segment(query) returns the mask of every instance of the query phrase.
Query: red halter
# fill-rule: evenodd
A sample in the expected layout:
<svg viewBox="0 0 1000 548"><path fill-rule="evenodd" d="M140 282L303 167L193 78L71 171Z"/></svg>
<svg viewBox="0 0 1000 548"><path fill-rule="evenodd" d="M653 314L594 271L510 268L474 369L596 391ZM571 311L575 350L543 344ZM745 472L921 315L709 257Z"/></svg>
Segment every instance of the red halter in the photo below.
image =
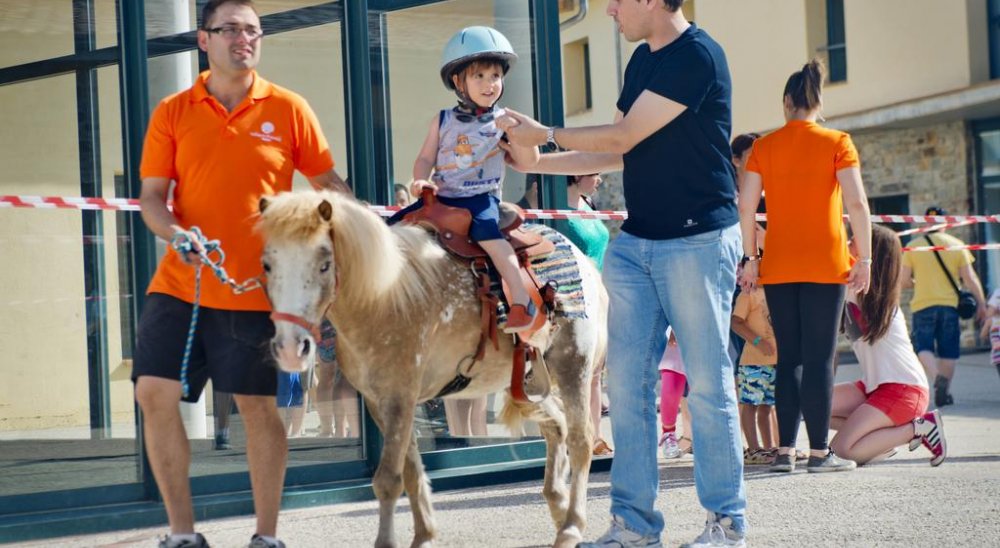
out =
<svg viewBox="0 0 1000 548"><path fill-rule="evenodd" d="M273 322L283 321L298 325L309 332L317 343L321 340L321 336L320 331L317 325L303 318L303 317L291 314L276 311L271 313L270 318Z"/></svg>

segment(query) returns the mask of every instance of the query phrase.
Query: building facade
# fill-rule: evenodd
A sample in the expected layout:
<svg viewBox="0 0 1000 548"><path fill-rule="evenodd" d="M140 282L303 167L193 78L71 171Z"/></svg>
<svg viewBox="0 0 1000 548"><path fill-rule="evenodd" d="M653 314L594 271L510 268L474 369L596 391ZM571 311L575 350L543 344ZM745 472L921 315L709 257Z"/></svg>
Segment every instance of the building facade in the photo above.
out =
<svg viewBox="0 0 1000 548"><path fill-rule="evenodd" d="M923 214L928 206L937 205L956 215L997 213L1000 209L1000 4L997 0L958 0L951 2L929 0L748 0L740 2L688 0L684 6L686 16L712 35L726 50L733 81L733 135L753 131L763 134L783 125L782 92L787 77L815 56L823 59L830 73L825 90L823 114L827 126L851 132L860 153L864 180L874 214ZM607 0L593 0L583 23L562 32L566 118L568 126L611 122L622 69L635 45L623 44L606 14ZM984 283L991 288L1000 283L1000 252L976 251L977 266ZM957 229L952 232L968 242L993 243L1000 241L998 224ZM623 209L619 180L612 173L597 202L605 209ZM589 66L581 69L581 55L573 55L580 44L590 44ZM574 93L574 83L588 82L591 88L583 98ZM965 344L976 344L970 328Z"/></svg>

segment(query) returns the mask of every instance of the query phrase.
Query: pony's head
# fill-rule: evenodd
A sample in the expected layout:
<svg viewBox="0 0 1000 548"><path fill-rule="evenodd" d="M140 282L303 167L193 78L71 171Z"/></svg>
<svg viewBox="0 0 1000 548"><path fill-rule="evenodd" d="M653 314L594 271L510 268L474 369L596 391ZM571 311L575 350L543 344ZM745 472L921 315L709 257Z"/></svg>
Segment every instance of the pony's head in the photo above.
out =
<svg viewBox="0 0 1000 548"><path fill-rule="evenodd" d="M332 231L333 202L317 193L307 199L291 194L283 194L273 197L263 197L259 204L261 215L258 227L265 239L262 264L267 280L266 287L273 309L272 317L276 331L271 343L272 352L281 369L288 372L303 372L314 362L316 345L319 341L319 326L326 309L334 298L337 286L337 269Z"/></svg>
<svg viewBox="0 0 1000 548"><path fill-rule="evenodd" d="M313 362L320 323L329 308L332 316L361 318L370 325L380 325L391 319L407 318L431 299L426 281L437 275L431 263L445 254L423 230L416 227L398 227L392 232L377 214L351 196L340 193L304 191L262 198L260 205L261 214L257 226L264 240L263 263L276 331L272 344L272 351L281 369L290 372L305 371ZM403 249L420 250L408 259Z"/></svg>

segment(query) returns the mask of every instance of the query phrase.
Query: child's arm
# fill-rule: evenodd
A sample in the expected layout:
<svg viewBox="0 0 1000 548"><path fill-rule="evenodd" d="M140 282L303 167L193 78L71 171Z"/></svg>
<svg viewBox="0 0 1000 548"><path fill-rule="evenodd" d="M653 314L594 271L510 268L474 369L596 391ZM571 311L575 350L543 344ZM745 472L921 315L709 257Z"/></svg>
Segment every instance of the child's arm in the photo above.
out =
<svg viewBox="0 0 1000 548"><path fill-rule="evenodd" d="M537 165L540 158L540 153L537 146L525 146L517 145L508 142L506 145L501 147L510 155L510 160L513 165L528 167Z"/></svg>
<svg viewBox="0 0 1000 548"><path fill-rule="evenodd" d="M766 338L766 333L757 333L750 328L746 318L750 312L749 294L745 293L741 293L736 302L731 319L731 330L736 333L748 343L760 349L766 356L774 355L775 349L771 341Z"/></svg>
<svg viewBox="0 0 1000 548"><path fill-rule="evenodd" d="M439 143L439 115L436 114L433 118L428 131L426 138L414 163L412 175L413 179L410 186L410 191L413 196L419 197L423 188L428 187L432 188L436 194L437 189L436 185L429 181L431 175L436 162Z"/></svg>

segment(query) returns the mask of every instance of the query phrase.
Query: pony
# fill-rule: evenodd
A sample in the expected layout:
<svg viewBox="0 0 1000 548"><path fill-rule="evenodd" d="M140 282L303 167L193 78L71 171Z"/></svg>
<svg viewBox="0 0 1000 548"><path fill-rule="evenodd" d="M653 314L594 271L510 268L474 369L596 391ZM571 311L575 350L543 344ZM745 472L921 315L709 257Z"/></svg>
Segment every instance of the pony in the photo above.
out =
<svg viewBox="0 0 1000 548"><path fill-rule="evenodd" d="M364 398L365 404L385 438L372 486L379 503L379 527L375 546L396 546L393 518L397 501L405 488L411 504L415 531L411 547L431 546L437 532L432 510L430 485L419 454L414 429L415 405L434 398L462 372L469 384L450 396L468 399L508 388L512 369L513 342L510 337L501 338L498 350L489 344L483 361L471 363L480 335L480 302L468 264L449 255L430 232L417 226L401 224L390 227L366 205L341 192L291 192L261 199L258 229L264 241L262 262L276 326L271 350L281 370L301 373L311 365L318 337L316 327L325 315L337 329L338 358L343 374ZM559 313L558 298L552 332L543 351L551 380L551 394L538 402L519 402L507 396L500 419L514 432L519 432L524 420L536 420L547 447L543 494L557 529L556 546L574 546L581 540L586 518L585 505L593 436L588 414L591 373L606 352L608 299L595 266L572 245L586 312L575 317ZM542 226L549 238L563 238L553 230Z"/></svg>

